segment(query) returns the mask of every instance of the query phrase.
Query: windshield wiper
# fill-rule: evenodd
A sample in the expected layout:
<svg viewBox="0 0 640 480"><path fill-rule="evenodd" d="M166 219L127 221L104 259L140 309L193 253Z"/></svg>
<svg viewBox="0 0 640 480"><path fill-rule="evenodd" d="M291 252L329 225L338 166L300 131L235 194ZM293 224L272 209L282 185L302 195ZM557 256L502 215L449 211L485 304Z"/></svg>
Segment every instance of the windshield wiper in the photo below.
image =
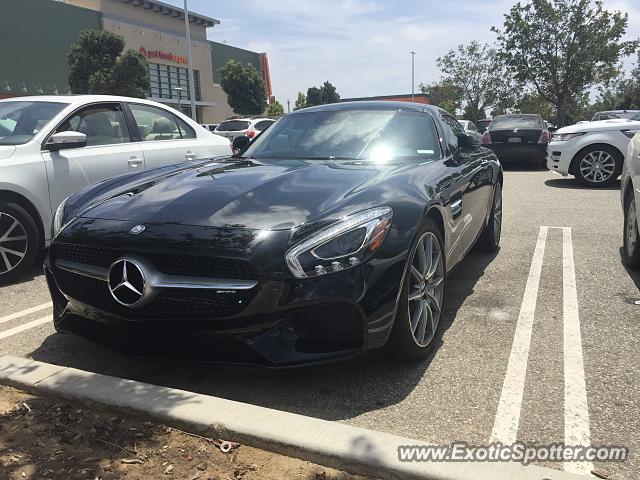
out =
<svg viewBox="0 0 640 480"><path fill-rule="evenodd" d="M332 155L330 156L305 156L295 157L297 158L307 160L362 160L356 157L340 156L336 156Z"/></svg>

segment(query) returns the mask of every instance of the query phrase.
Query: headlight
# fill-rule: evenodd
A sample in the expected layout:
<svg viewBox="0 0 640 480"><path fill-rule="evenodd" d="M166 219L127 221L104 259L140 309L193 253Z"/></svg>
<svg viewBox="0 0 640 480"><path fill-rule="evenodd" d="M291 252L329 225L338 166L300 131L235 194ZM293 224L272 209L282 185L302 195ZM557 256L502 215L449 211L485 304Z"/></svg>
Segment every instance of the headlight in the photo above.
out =
<svg viewBox="0 0 640 480"><path fill-rule="evenodd" d="M347 216L313 234L305 240L288 250L285 256L287 264L294 276L298 278L309 278L336 272L356 266L366 260L379 249L391 226L392 210L388 207L379 207Z"/></svg>
<svg viewBox="0 0 640 480"><path fill-rule="evenodd" d="M629 138L633 138L636 133L640 130L639 130L628 129L620 131Z"/></svg>
<svg viewBox="0 0 640 480"><path fill-rule="evenodd" d="M64 212L66 205L67 201L69 197L67 197L61 202L56 211L54 215L52 228L53 232L53 236L57 235L64 225Z"/></svg>
<svg viewBox="0 0 640 480"><path fill-rule="evenodd" d="M554 134L552 137L552 141L560 142L565 141L567 141L580 136L585 135L586 132L576 132L578 133L574 133Z"/></svg>

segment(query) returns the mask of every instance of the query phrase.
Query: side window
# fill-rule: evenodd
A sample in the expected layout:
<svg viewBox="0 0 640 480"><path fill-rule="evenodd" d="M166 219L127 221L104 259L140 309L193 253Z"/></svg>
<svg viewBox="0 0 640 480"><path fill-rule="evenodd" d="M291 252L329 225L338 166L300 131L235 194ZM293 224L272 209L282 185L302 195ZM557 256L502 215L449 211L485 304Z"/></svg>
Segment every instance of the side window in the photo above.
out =
<svg viewBox="0 0 640 480"><path fill-rule="evenodd" d="M141 141L155 141L179 139L183 137L178 127L175 116L169 112L156 107L146 105L134 104L130 104L129 106L136 123Z"/></svg>
<svg viewBox="0 0 640 480"><path fill-rule="evenodd" d="M130 142L130 135L123 112L119 104L102 104L100 105L93 105L83 109L73 114L60 125L56 131L56 133L64 131L77 131L83 133L87 136L87 146L109 145Z"/></svg>
<svg viewBox="0 0 640 480"><path fill-rule="evenodd" d="M263 131L265 130L274 123L273 121L269 121L265 120L265 121L256 122L255 129L259 131Z"/></svg>
<svg viewBox="0 0 640 480"><path fill-rule="evenodd" d="M457 121L448 115L441 115L442 124L444 131L444 139L449 148L451 153L455 152L458 148L458 141L457 134L464 133L464 130L458 121Z"/></svg>
<svg viewBox="0 0 640 480"><path fill-rule="evenodd" d="M181 138L185 139L189 139L196 138L196 134L194 129L185 122L185 121L178 117L176 117L181 136Z"/></svg>

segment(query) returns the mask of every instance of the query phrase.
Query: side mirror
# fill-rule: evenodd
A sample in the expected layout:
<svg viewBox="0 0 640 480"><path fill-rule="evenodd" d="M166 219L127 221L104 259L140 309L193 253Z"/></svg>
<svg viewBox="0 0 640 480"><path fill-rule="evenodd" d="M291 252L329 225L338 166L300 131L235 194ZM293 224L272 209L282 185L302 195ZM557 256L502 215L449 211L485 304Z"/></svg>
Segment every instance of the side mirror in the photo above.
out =
<svg viewBox="0 0 640 480"><path fill-rule="evenodd" d="M550 124L547 130L551 133L552 133L558 130L558 127L551 125Z"/></svg>
<svg viewBox="0 0 640 480"><path fill-rule="evenodd" d="M232 145L233 155L239 155L247 149L251 142L251 140L245 135L234 138Z"/></svg>
<svg viewBox="0 0 640 480"><path fill-rule="evenodd" d="M458 143L459 149L471 149L479 147L480 143L477 137L469 133L461 133L457 134Z"/></svg>
<svg viewBox="0 0 640 480"><path fill-rule="evenodd" d="M85 134L74 131L64 131L55 134L50 137L45 146L46 149L53 151L57 151L63 149L80 148L86 146L87 142L87 138Z"/></svg>

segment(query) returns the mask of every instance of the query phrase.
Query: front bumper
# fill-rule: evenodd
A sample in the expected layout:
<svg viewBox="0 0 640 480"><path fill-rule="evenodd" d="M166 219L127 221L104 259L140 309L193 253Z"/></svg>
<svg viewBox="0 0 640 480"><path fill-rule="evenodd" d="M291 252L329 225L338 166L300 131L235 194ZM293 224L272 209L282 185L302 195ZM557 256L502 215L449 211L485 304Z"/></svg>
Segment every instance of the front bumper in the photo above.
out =
<svg viewBox="0 0 640 480"><path fill-rule="evenodd" d="M81 275L60 267L61 245L56 238L45 263L46 278L54 305L54 322L57 330L78 335L100 344L134 355L231 364L246 364L270 367L288 367L329 362L354 357L385 345L392 326L397 298L403 275L404 263L396 257L376 259L376 267L368 264L316 279L298 280L286 275L258 272L258 284L249 291L195 291L187 290L163 292L144 308L132 309L118 304L113 298L105 281ZM92 244L87 255L77 246L69 250L78 261L106 264L114 259L95 252L101 248ZM138 255L143 256L132 239L130 248ZM158 256L148 255L153 262L161 262ZM122 252L114 252L112 257L119 257ZM391 231L389 241L395 243Z"/></svg>
<svg viewBox="0 0 640 480"><path fill-rule="evenodd" d="M556 142L550 142L548 146L547 167L549 170L557 172L565 176L571 173L570 170L572 160L575 154L575 149L572 145L573 141L569 140L570 141Z"/></svg>
<svg viewBox="0 0 640 480"><path fill-rule="evenodd" d="M510 143L493 143L493 144L484 145L489 148L494 152L501 162L528 161L544 161L546 158L547 144Z"/></svg>

